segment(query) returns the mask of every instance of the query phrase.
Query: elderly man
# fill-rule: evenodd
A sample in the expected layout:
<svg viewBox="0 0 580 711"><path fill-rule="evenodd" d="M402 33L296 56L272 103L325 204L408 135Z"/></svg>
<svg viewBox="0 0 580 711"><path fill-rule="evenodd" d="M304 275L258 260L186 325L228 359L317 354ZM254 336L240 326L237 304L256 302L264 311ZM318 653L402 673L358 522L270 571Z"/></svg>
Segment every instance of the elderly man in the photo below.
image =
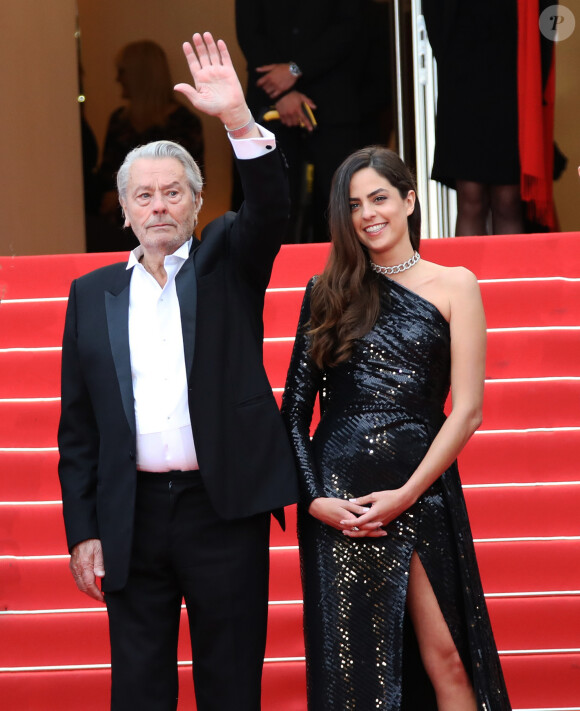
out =
<svg viewBox="0 0 580 711"><path fill-rule="evenodd" d="M193 235L201 205L201 175L191 156L176 143L160 141L137 148L128 155L118 174L119 199L127 222L140 242L126 264L115 264L85 275L72 283L63 340L59 470L72 573L81 591L107 604L111 642L113 711L168 711L178 706L177 641L182 598L188 610L198 711L259 710L260 684L266 633L270 512L278 513L298 496L293 460L262 360L264 294L288 218L288 194L282 160L272 134L254 124L225 44L206 33L183 45L195 86L178 85L196 109L220 118L230 136L247 198L238 214L229 213L209 224L199 242Z"/></svg>

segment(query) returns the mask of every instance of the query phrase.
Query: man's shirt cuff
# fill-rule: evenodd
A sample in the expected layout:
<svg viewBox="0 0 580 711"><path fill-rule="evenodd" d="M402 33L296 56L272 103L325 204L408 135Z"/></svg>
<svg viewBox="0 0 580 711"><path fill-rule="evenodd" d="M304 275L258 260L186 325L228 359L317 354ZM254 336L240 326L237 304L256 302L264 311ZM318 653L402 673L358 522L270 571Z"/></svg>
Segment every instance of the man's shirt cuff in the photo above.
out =
<svg viewBox="0 0 580 711"><path fill-rule="evenodd" d="M276 145L275 135L272 132L257 124L263 136L249 138L233 139L228 136L233 148L236 157L243 160L257 158L269 153L275 149Z"/></svg>

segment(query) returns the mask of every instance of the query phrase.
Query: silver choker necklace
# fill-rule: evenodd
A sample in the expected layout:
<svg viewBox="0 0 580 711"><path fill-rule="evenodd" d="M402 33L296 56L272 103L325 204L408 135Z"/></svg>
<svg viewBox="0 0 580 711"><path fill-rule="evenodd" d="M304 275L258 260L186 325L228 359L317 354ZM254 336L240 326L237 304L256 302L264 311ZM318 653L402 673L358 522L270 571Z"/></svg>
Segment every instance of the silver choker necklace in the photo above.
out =
<svg viewBox="0 0 580 711"><path fill-rule="evenodd" d="M415 250L413 256L401 264L390 266L381 266L370 260L370 266L373 271L385 275L394 275L405 271L413 267L420 259L420 254Z"/></svg>

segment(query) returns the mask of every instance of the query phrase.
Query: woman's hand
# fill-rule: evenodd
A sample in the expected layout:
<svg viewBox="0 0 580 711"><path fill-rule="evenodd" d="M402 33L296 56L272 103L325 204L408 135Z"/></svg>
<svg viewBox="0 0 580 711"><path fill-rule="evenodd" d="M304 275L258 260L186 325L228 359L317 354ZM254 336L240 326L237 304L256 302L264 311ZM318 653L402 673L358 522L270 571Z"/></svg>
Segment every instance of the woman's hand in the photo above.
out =
<svg viewBox="0 0 580 711"><path fill-rule="evenodd" d="M354 531L358 537L380 537L386 535L386 532L381 530L380 525L375 522L361 524L361 518L369 509L352 501L336 498L319 497L313 500L308 510L311 515L327 525L341 531L347 535Z"/></svg>
<svg viewBox="0 0 580 711"><path fill-rule="evenodd" d="M351 499L351 503L365 508L366 512L360 515L353 530L351 517L346 517L340 521L344 534L350 537L358 537L371 527L380 530L405 511L412 503L400 489L375 492L355 499Z"/></svg>

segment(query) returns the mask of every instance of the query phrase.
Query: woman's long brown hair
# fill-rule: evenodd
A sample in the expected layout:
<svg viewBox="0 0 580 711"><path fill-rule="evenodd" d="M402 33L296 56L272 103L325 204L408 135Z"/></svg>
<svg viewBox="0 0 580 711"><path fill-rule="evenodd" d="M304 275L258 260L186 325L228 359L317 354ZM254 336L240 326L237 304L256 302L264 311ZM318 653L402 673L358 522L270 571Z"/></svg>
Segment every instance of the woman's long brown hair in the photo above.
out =
<svg viewBox="0 0 580 711"><path fill-rule="evenodd" d="M310 318L311 356L318 367L333 366L345 361L350 357L354 340L363 336L372 328L379 314L379 294L376 274L370 269L368 251L360 242L353 226L350 208L350 185L353 175L361 169L371 167L384 177L396 188L403 199L407 197L410 190L417 191L415 181L410 171L395 152L380 146L371 146L355 152L342 163L334 174L329 203L329 222L332 245L328 261L323 272L314 284L311 295L311 314ZM419 201L416 197L413 213L407 217L412 248L418 251L420 241L421 217Z"/></svg>

